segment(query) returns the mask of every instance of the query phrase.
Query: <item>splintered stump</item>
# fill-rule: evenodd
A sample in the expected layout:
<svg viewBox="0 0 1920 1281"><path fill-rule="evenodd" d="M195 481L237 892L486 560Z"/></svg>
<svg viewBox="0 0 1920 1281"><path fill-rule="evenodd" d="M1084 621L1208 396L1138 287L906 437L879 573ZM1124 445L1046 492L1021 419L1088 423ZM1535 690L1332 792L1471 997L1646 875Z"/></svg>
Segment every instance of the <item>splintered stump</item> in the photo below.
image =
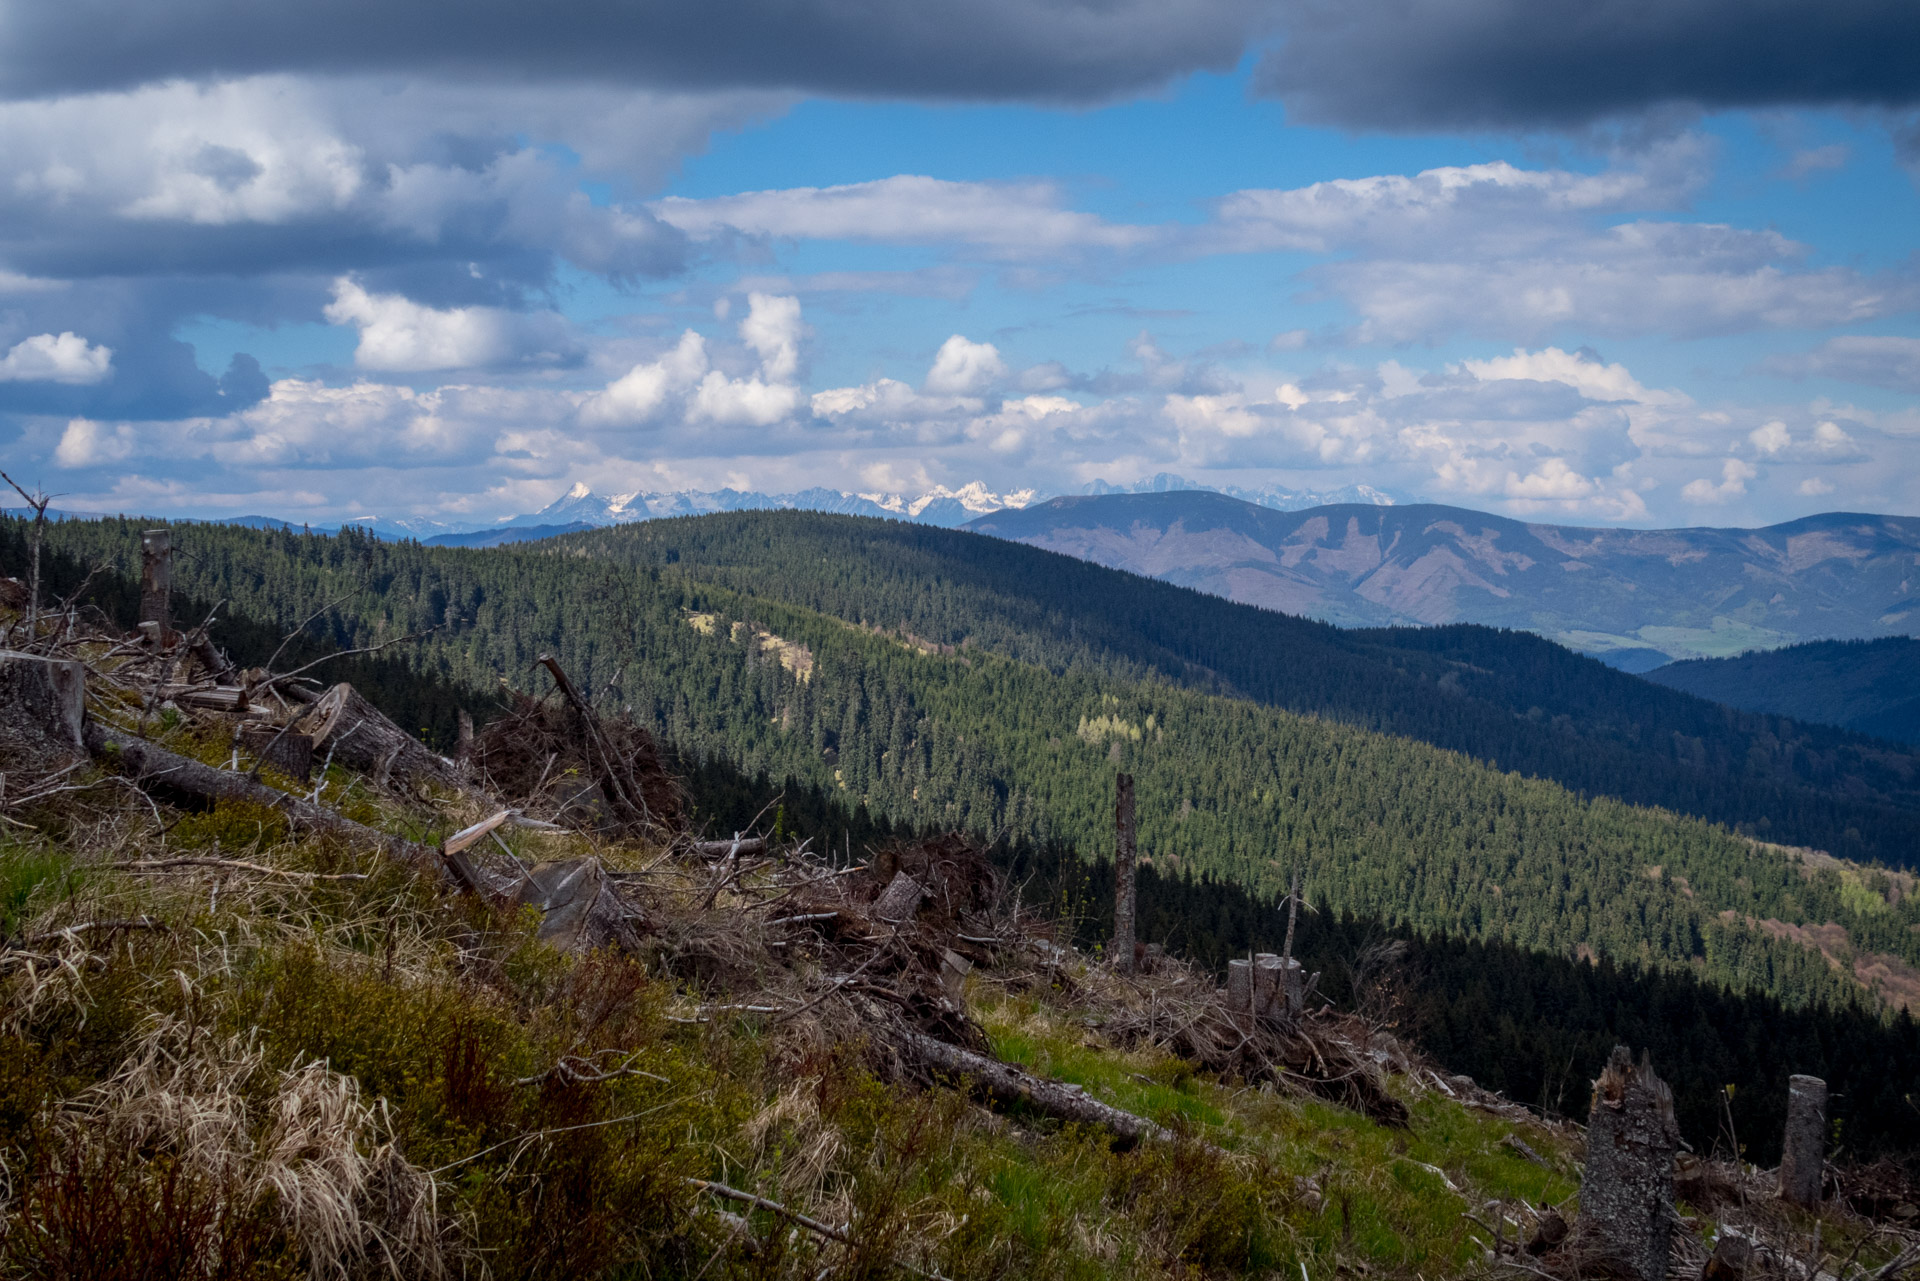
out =
<svg viewBox="0 0 1920 1281"><path fill-rule="evenodd" d="M165 527L143 531L141 538L142 580L139 619L142 624L157 624L156 634L161 643L165 643L172 626L169 614L171 583L171 531Z"/></svg>
<svg viewBox="0 0 1920 1281"><path fill-rule="evenodd" d="M1670 1090L1644 1056L1637 1066L1625 1046L1616 1046L1594 1088L1587 1133L1587 1154L1580 1195L1580 1232L1609 1262L1639 1281L1664 1281L1667 1272L1673 1211L1673 1164L1679 1141Z"/></svg>
<svg viewBox="0 0 1920 1281"><path fill-rule="evenodd" d="M85 677L80 663L0 650L0 753L0 769L50 770L60 768L85 752L83 736Z"/></svg>
<svg viewBox="0 0 1920 1281"><path fill-rule="evenodd" d="M1800 1207L1811 1208L1820 1202L1825 1149L1827 1085L1821 1078L1805 1075L1792 1075L1789 1082L1789 1096L1778 1187L1778 1197Z"/></svg>
<svg viewBox="0 0 1920 1281"><path fill-rule="evenodd" d="M350 684L339 683L325 693L301 722L311 736L313 757L323 762L330 759L346 767L372 775L379 785L397 783L413 786L429 784L452 790L462 786L456 767L413 737L364 699Z"/></svg>

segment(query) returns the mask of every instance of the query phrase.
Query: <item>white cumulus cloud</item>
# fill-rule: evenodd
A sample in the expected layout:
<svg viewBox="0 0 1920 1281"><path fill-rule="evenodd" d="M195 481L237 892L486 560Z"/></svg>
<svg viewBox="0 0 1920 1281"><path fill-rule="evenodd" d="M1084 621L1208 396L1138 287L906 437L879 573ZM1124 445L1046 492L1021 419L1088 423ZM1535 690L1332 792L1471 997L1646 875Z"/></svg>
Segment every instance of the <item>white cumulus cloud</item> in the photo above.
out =
<svg viewBox="0 0 1920 1281"><path fill-rule="evenodd" d="M357 368L385 372L419 372L483 367L513 362L554 363L570 359L574 345L564 319L553 313L519 314L492 307L433 308L396 294L371 294L352 278L342 277L334 283L334 299L323 311L330 324L356 326L360 335L354 358Z"/></svg>
<svg viewBox="0 0 1920 1281"><path fill-rule="evenodd" d="M112 349L103 345L93 345L70 330L56 334L46 333L32 336L14 344L0 361L0 382L52 382L71 385L93 384L104 380L111 371Z"/></svg>
<svg viewBox="0 0 1920 1281"><path fill-rule="evenodd" d="M744 378L733 378L713 366L704 337L692 330L684 332L675 348L652 361L642 362L579 405L580 422L596 427L637 427L675 420L738 427L768 427L794 417L806 398L794 381L800 367L800 346L805 333L799 301L794 297L754 293L749 296L749 312L736 329L743 345L758 356L758 370Z"/></svg>
<svg viewBox="0 0 1920 1281"><path fill-rule="evenodd" d="M1729 458L1722 464L1722 480L1717 484L1708 478L1697 478L1685 485L1682 491L1682 498L1693 504L1718 505L1726 503L1747 493L1747 482L1756 478L1758 473L1754 466L1741 460Z"/></svg>
<svg viewBox="0 0 1920 1281"><path fill-rule="evenodd" d="M972 342L960 334L953 334L942 344L925 379L924 390L937 395L962 396L976 395L1007 374L1007 367L993 344Z"/></svg>

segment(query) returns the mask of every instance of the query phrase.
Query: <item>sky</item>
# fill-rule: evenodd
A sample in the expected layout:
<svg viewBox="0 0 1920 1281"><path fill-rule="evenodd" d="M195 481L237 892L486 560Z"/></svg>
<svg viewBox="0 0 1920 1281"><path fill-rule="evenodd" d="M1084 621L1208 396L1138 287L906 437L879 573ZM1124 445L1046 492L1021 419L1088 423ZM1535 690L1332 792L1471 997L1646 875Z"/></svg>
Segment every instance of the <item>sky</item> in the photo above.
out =
<svg viewBox="0 0 1920 1281"><path fill-rule="evenodd" d="M1396 495L1570 525L1761 525L1832 510L1920 513L1920 5L1894 0L951 0L937 7L905 0L321 0L271 7L235 0L75 0L59 7L0 0L0 468L70 510L327 522L367 515L477 524L539 509L578 483L603 493L731 489L913 493L980 482L995 494L1072 492L1171 472L1202 484L1325 491L1363 483Z"/></svg>

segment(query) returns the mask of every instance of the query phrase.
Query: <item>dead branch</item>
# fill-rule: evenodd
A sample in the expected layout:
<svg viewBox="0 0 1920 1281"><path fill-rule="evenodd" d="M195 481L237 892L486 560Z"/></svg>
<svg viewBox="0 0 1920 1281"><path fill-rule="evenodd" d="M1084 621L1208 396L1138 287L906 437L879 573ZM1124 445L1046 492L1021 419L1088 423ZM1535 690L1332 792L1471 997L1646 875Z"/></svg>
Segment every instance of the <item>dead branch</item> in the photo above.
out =
<svg viewBox="0 0 1920 1281"><path fill-rule="evenodd" d="M344 881L359 881L369 879L366 873L310 873L275 868L245 861L206 857L175 857L177 858L137 860L99 865L108 870L136 872L162 872L200 867L224 869L305 881L331 880Z"/></svg>
<svg viewBox="0 0 1920 1281"><path fill-rule="evenodd" d="M98 931L146 930L155 931L166 931L171 927L147 915L134 918L85 922L28 937L23 941L29 946L37 946L56 941L75 942L80 934Z"/></svg>

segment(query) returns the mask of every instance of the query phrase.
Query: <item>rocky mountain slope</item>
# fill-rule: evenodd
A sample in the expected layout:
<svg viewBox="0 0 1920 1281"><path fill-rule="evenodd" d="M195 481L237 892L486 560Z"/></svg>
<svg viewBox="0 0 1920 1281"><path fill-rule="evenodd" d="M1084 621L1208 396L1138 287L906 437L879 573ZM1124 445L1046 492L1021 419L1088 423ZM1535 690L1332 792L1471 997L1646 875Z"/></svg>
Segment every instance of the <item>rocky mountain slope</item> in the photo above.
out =
<svg viewBox="0 0 1920 1281"><path fill-rule="evenodd" d="M1527 523L1453 507L1344 505L1283 513L1217 494L1188 492L1063 498L979 518L964 527L1208 591L1234 600L1347 625L1474 623L1529 630L1636 671L1675 659L1719 656L1813 639L1906 635L1920 626L1920 518L1833 512L1763 529L1591 529Z"/></svg>

